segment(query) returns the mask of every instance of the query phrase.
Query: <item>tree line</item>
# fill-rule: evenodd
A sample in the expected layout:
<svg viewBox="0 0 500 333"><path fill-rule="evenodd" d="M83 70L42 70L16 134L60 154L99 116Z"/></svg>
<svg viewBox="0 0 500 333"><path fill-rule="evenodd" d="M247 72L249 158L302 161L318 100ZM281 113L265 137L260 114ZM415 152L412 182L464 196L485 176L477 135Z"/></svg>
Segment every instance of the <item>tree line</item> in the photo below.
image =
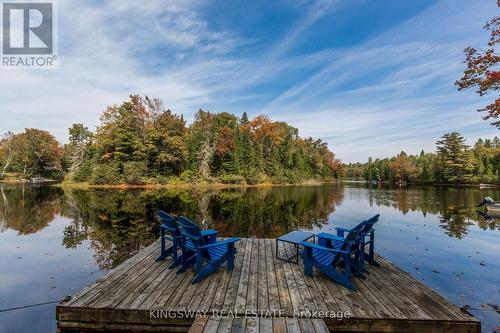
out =
<svg viewBox="0 0 500 333"><path fill-rule="evenodd" d="M0 142L0 162L2 166L0 177L4 177L7 172L12 172L25 178L36 176L50 177L75 182L87 182L93 184L163 184L183 182L218 182L236 184L279 183L295 183L312 179L322 181L338 177L342 165L323 140L300 137L297 129L284 122L273 121L263 114L250 120L245 112L241 117L226 112L214 113L199 109L192 124L187 125L182 115L177 115L165 108L158 99L134 95L119 105L109 106L103 113L94 133L82 124L73 124L69 130L69 143L62 147L50 133L36 129L26 129L25 133L7 133Z"/></svg>
<svg viewBox="0 0 500 333"><path fill-rule="evenodd" d="M458 132L446 133L436 143L436 153L426 153L422 150L419 155L409 155L402 151L395 157L374 160L370 157L367 163L352 163L344 165L344 174L346 179L408 183L432 183L455 184L478 183L500 183L500 139L496 136L492 139L480 139L471 147L465 144L465 138Z"/></svg>

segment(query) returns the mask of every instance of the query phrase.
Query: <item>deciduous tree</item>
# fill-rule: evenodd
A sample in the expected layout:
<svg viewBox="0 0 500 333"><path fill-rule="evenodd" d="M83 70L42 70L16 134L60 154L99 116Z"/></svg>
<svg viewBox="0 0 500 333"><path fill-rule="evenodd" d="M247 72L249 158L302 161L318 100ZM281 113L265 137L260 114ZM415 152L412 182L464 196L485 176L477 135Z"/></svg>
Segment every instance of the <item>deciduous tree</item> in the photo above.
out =
<svg viewBox="0 0 500 333"><path fill-rule="evenodd" d="M467 67L462 78L455 83L459 90L473 87L477 88L476 92L481 96L491 93L495 94L494 101L485 107L477 111L486 112L484 119L486 120L490 119L494 120L493 125L500 128L500 121L497 120L500 115L500 100L498 93L500 86L500 56L496 50L497 45L500 41L500 16L496 16L485 24L484 28L490 32L490 37L487 48L484 50L468 46L464 51L465 55L465 62ZM500 0L497 0L497 4L500 8Z"/></svg>

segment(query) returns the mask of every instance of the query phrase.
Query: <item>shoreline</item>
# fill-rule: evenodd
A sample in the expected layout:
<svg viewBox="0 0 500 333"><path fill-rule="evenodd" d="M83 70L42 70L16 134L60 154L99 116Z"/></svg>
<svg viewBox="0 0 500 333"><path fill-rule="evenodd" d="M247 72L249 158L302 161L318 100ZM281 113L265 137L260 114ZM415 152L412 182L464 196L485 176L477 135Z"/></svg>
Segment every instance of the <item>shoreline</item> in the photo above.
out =
<svg viewBox="0 0 500 333"><path fill-rule="evenodd" d="M123 184L98 184L100 185L84 183L63 182L51 185L54 186L71 189L120 189L124 190L129 189L153 189L174 188L195 189L199 188L204 189L213 189L236 188L262 188L279 187L302 186L318 186L328 184L340 183L342 181L327 181L307 180L299 183L279 184L268 183L250 184L235 184L213 183L190 183L168 184L145 184L141 185Z"/></svg>
<svg viewBox="0 0 500 333"><path fill-rule="evenodd" d="M395 182L379 181L373 185L381 184L386 185L400 186L400 187L409 185L414 186L437 186L460 187L479 187L484 189L489 188L500 188L500 184L480 183L443 183L421 182L409 182L400 184ZM345 183L358 184L371 184L371 181L359 180L353 180L345 179L341 181Z"/></svg>
<svg viewBox="0 0 500 333"><path fill-rule="evenodd" d="M280 187L303 186L317 186L331 184L338 184L342 183L353 184L370 184L370 181L342 179L324 181L314 180L306 180L296 183L286 183L278 184L270 183L248 184L228 184L216 182L212 183L184 183L162 184L143 184L139 185L127 184L90 184L85 182L79 183L54 180L49 180L38 182L31 182L28 180L22 180L18 179L14 180L12 179L0 180L0 185L36 185L53 186L72 189L152 189L175 188L194 189L192 188L211 189L238 188L263 188ZM465 183L461 184L431 183L409 183L400 185L396 183L380 181L373 186L380 184L399 187L406 186L432 186L455 187L478 187L482 189L496 189L500 188L500 184Z"/></svg>

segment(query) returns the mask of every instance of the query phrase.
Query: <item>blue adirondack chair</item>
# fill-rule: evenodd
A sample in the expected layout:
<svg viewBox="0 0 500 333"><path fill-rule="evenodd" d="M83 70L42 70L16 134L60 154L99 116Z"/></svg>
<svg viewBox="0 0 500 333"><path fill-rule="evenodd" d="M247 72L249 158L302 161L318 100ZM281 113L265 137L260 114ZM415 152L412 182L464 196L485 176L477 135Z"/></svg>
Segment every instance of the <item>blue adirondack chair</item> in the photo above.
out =
<svg viewBox="0 0 500 333"><path fill-rule="evenodd" d="M161 223L160 230L160 248L161 246L160 255L155 261L160 261L170 256L172 257L172 261L168 268L174 268L180 264L180 257L178 256L178 252L181 248L182 235L177 223L176 218L172 216L161 210L158 210L157 215L158 218ZM167 248L166 245L166 240L170 240L173 244Z"/></svg>
<svg viewBox="0 0 500 333"><path fill-rule="evenodd" d="M361 272L368 273L366 269L364 264L365 260L371 264L375 266L379 266L374 257L374 253L375 231L373 227L375 223L379 221L380 214L376 214L376 215L369 219L362 222L358 225L353 228L356 229L361 228L358 244L360 252L360 268ZM350 231L352 229L341 227L336 227L337 232L337 236L344 237L345 233ZM366 253L366 245L369 245L369 249Z"/></svg>
<svg viewBox="0 0 500 333"><path fill-rule="evenodd" d="M300 243L305 247L302 253L304 265L304 271L307 276L313 276L313 267L315 267L321 272L331 278L331 279L349 289L356 290L350 279L352 269L357 270L359 258L356 243L358 241L360 229L350 231L345 238L332 239L322 238L326 246L318 245L307 242ZM339 270L343 267L343 271Z"/></svg>
<svg viewBox="0 0 500 333"><path fill-rule="evenodd" d="M227 262L227 270L230 271L234 268L234 258L236 253L236 249L234 245L241 238L231 238L220 241L215 240L213 243L208 243L202 234L198 226L185 217L179 217L178 222L181 228L183 240L182 241L182 265L178 272L179 273L186 271L192 265L194 265L195 275L191 282L196 283L200 281L209 275L225 262Z"/></svg>
<svg viewBox="0 0 500 333"><path fill-rule="evenodd" d="M161 210L157 210L157 215L158 218L161 223L160 230L160 248L161 246L160 255L155 261L160 261L170 256L173 258L168 268L171 269L181 264L182 257L178 255L178 250L182 250L182 235L176 220L176 218ZM207 243L212 243L216 238L217 231L213 230L205 230L201 232ZM173 244L167 248L166 245L166 240L170 240Z"/></svg>

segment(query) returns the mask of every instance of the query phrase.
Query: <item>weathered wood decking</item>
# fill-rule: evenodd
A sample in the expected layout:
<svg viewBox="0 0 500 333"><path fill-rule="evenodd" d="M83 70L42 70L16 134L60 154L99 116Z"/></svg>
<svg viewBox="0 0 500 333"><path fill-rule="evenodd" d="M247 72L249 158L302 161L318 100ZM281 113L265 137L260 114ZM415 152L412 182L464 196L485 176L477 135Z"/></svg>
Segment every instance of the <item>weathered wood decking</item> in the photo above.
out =
<svg viewBox="0 0 500 333"><path fill-rule="evenodd" d="M301 332L314 333L328 333L329 331L324 319L306 318L287 318L265 317L232 318L230 317L224 318L212 316L200 317L196 318L188 333L234 332L260 332L264 333L271 332L284 332L297 333Z"/></svg>
<svg viewBox="0 0 500 333"><path fill-rule="evenodd" d="M154 262L159 253L159 243L155 242L93 284L74 295L71 300L57 305L58 328L63 331L104 330L153 332L164 331L217 332L268 332L272 329L277 332L304 332L347 331L400 332L480 332L480 322L463 313L454 305L381 257L376 257L382 267L367 266L370 272L366 279L352 279L359 291L353 292L336 284L316 271L313 278L304 275L302 266L276 259L274 239L243 239L237 243L238 251L234 270L228 273L224 268L197 284L191 284L192 272L180 274L167 268L170 259L160 262ZM280 243L280 255L292 255L291 245ZM350 316L339 320L338 316L346 313Z"/></svg>

